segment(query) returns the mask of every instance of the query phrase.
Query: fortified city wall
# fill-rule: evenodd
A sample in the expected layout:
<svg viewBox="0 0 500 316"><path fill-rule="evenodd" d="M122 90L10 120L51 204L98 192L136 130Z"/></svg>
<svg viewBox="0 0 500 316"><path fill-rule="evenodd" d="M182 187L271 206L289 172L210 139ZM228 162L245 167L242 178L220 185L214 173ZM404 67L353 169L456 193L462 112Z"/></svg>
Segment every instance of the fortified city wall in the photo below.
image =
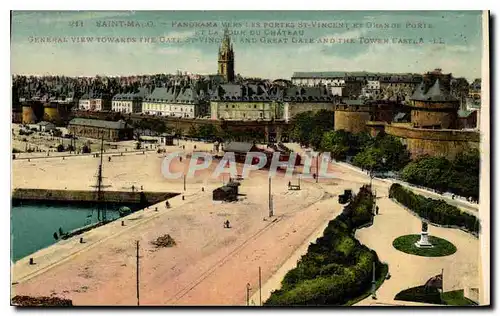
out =
<svg viewBox="0 0 500 316"><path fill-rule="evenodd" d="M334 130L344 130L353 133L359 133L369 131L365 123L371 119L371 107L366 105L359 106L355 105L335 105L334 126Z"/></svg>
<svg viewBox="0 0 500 316"><path fill-rule="evenodd" d="M401 125L387 124L385 127L385 133L400 138L402 142L406 145L412 156L414 158L424 155L437 156L443 156L449 159L453 159L458 153L466 151L473 148L479 149L480 136L477 131L454 130L446 129L427 129L417 128Z"/></svg>

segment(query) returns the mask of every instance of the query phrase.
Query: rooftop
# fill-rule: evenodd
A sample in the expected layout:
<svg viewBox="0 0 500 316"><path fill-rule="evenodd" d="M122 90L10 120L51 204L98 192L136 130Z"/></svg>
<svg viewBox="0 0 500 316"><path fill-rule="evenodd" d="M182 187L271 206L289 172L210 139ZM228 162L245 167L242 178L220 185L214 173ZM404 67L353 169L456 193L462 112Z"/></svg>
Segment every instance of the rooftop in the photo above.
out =
<svg viewBox="0 0 500 316"><path fill-rule="evenodd" d="M253 143L241 142L229 142L225 144L224 149L225 152L229 152L244 153L250 152L254 146L254 144Z"/></svg>
<svg viewBox="0 0 500 316"><path fill-rule="evenodd" d="M419 84L411 98L412 100L421 101L447 102L455 102L458 100L449 93L449 92L443 85L438 78L433 85L425 92L425 86L423 83Z"/></svg>
<svg viewBox="0 0 500 316"><path fill-rule="evenodd" d="M127 126L126 122L122 120L116 121L94 120L95 119L73 118L69 123L69 125L74 125L85 126L101 128L114 129L123 129L127 128Z"/></svg>

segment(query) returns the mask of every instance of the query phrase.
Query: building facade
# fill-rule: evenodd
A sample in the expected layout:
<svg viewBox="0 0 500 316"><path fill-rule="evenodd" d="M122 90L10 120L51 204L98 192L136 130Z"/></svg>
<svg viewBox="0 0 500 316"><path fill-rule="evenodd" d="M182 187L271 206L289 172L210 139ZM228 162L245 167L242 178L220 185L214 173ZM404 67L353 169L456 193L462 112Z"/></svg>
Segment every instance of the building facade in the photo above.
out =
<svg viewBox="0 0 500 316"><path fill-rule="evenodd" d="M285 89L282 95L280 93L278 101L283 102L284 112L283 119L287 122L294 118L298 114L311 111L315 113L321 110L334 111L334 101L341 99L337 96L332 94L328 87L324 86L307 87L293 86Z"/></svg>
<svg viewBox="0 0 500 316"><path fill-rule="evenodd" d="M104 93L98 93L90 92L84 94L79 100L78 105L79 110L95 111L110 111L112 106L112 101L110 96Z"/></svg>
<svg viewBox="0 0 500 316"><path fill-rule="evenodd" d="M186 87L173 86L169 87L163 87L155 88L152 93L145 98L142 104L142 111L144 114L185 118L194 118L207 115L207 106L202 94L198 92L193 87Z"/></svg>
<svg viewBox="0 0 500 316"><path fill-rule="evenodd" d="M71 134L76 136L99 139L104 138L104 140L110 141L133 140L133 128L128 126L126 122L122 120L116 122L112 121L96 120L92 119L74 118L69 122L68 129Z"/></svg>
<svg viewBox="0 0 500 316"><path fill-rule="evenodd" d="M284 115L284 107L282 102L277 102L276 97L277 90L270 91L266 86L259 84L224 84L218 86L212 93L210 97L210 107L211 119L216 120L269 120L282 119Z"/></svg>
<svg viewBox="0 0 500 316"><path fill-rule="evenodd" d="M138 92L132 93L128 93L118 94L113 97L111 110L115 112L126 113L138 113L142 112L142 104L143 100L146 95L146 88L141 88Z"/></svg>
<svg viewBox="0 0 500 316"><path fill-rule="evenodd" d="M362 97L370 99L396 99L394 98L404 99L404 96L409 97L413 92L416 86L422 79L422 75L418 74L404 73L377 73L360 71L356 72L349 72L334 71L330 72L297 72L293 74L292 79L293 84L301 86L326 86L331 90L332 94L350 98L354 98Z"/></svg>

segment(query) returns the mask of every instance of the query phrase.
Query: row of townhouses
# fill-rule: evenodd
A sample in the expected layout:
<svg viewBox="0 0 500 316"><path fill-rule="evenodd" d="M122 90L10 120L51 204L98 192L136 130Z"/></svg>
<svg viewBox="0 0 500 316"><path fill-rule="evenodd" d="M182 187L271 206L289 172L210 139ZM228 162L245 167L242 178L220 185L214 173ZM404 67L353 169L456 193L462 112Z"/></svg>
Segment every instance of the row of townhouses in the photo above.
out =
<svg viewBox="0 0 500 316"><path fill-rule="evenodd" d="M316 111L321 109L332 110L335 102L339 102L339 98L334 96L325 87L315 87L283 86L254 83L238 84L229 83L218 85L215 89L208 91L191 87L172 86L168 87L158 87L149 93L144 89L134 93L117 94L113 96L88 93L79 100L79 110L94 111L110 111L124 113L142 113L147 115L166 116L184 118L205 118L231 120L289 120L298 113L312 110Z"/></svg>

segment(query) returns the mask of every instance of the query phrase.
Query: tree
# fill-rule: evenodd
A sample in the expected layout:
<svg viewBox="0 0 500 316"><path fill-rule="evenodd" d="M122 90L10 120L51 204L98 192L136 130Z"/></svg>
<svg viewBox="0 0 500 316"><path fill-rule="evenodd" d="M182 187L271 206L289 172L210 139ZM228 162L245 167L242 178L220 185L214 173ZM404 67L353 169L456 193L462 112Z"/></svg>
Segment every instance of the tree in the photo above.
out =
<svg viewBox="0 0 500 316"><path fill-rule="evenodd" d="M348 136L347 132L341 130L339 131L329 131L324 133L319 147L320 147L323 152L329 152L333 159L342 161L346 159L346 156L350 148L349 145Z"/></svg>
<svg viewBox="0 0 500 316"><path fill-rule="evenodd" d="M354 165L358 166L363 169L366 170L378 172L379 171L385 171L385 163L386 163L383 150L379 148L373 147L369 147L355 156L353 161Z"/></svg>
<svg viewBox="0 0 500 316"><path fill-rule="evenodd" d="M194 137L192 138L198 137L199 133L198 130L195 125L191 125L188 131L188 136L190 137Z"/></svg>
<svg viewBox="0 0 500 316"><path fill-rule="evenodd" d="M441 192L445 192L449 186L449 181L451 162L443 157L434 157L424 156L410 163L404 167L401 173L403 180L412 183L436 189Z"/></svg>
<svg viewBox="0 0 500 316"><path fill-rule="evenodd" d="M311 111L307 112L303 112L296 115L292 122L293 127L290 134L292 138L299 142L300 144L305 145L309 145L309 137L312 131L312 112Z"/></svg>
<svg viewBox="0 0 500 316"><path fill-rule="evenodd" d="M334 121L333 119L334 111L321 110L316 113L310 111L297 114L292 121L293 127L290 133L291 138L306 146L312 145L315 149L319 149L322 139L322 133L333 130L334 126Z"/></svg>
<svg viewBox="0 0 500 316"><path fill-rule="evenodd" d="M217 132L217 131L214 125L212 124L208 124L206 125L201 125L199 128L199 129L198 133L201 138L207 139L211 139L215 137Z"/></svg>

